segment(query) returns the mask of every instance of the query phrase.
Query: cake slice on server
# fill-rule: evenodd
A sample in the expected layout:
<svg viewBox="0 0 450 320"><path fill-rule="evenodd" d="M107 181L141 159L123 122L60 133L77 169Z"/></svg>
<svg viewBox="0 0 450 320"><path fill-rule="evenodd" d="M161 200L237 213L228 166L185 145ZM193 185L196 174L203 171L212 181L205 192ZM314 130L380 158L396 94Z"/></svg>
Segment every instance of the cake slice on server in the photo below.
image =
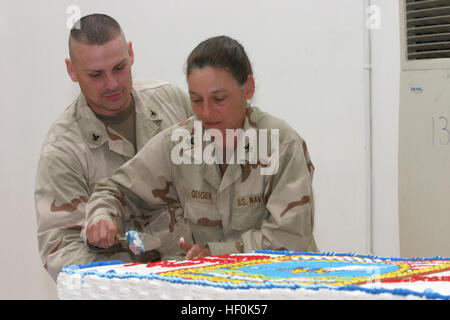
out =
<svg viewBox="0 0 450 320"><path fill-rule="evenodd" d="M229 300L240 299L253 300L268 299L272 300L283 299L450 299L450 258L441 257L400 259L365 255L329 253L319 253L263 250L245 254L233 254L205 257L182 261L162 261L150 263L125 264L119 261L99 262L83 265L66 266L57 279L58 298L63 299L225 299Z"/></svg>
<svg viewBox="0 0 450 320"><path fill-rule="evenodd" d="M125 233L125 237L119 237L118 240L127 242L129 248L135 255L161 247L161 240L158 238L141 232L133 231L129 231Z"/></svg>

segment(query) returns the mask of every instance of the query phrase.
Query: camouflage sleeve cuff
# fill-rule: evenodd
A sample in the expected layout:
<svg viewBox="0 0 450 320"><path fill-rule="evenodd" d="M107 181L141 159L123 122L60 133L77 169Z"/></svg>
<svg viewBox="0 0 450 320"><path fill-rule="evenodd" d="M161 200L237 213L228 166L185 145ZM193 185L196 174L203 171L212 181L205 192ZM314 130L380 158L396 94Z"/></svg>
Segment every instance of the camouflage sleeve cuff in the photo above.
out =
<svg viewBox="0 0 450 320"><path fill-rule="evenodd" d="M85 225L85 229L90 225L94 224L102 220L110 221L115 223L119 229L119 233L123 234L123 228L120 217L119 216L115 216L107 212L103 212L98 213L96 212L94 216L86 220Z"/></svg>
<svg viewBox="0 0 450 320"><path fill-rule="evenodd" d="M114 222L118 223L108 214L102 214L104 213L100 214L96 214L95 216L85 220L85 224L81 231L80 235L83 240L85 244L89 245L88 241L87 240L86 232L87 226L95 223L101 220L105 220ZM118 225L119 227L120 229L120 225Z"/></svg>
<svg viewBox="0 0 450 320"><path fill-rule="evenodd" d="M100 221L100 220L104 220L108 221L115 222L118 226L120 229L120 224L117 224L117 221L109 214L105 212L100 212L102 213L97 213L92 217L86 221L86 226L94 224Z"/></svg>
<svg viewBox="0 0 450 320"><path fill-rule="evenodd" d="M238 248L238 244L235 242L209 242L205 245L210 248L211 255L221 255L233 253L241 253L240 249Z"/></svg>

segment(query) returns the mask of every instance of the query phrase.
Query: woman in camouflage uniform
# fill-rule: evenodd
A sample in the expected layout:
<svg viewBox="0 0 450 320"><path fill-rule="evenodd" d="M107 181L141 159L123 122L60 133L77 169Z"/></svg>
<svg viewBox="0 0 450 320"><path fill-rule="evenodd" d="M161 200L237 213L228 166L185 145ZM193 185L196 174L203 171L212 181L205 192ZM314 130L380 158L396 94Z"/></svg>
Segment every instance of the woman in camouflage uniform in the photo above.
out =
<svg viewBox="0 0 450 320"><path fill-rule="evenodd" d="M187 251L186 258L230 253L247 252L260 249L310 251L318 251L313 235L314 204L312 190L312 179L314 170L304 140L285 122L264 112L248 103L253 96L255 89L252 67L243 48L237 41L225 36L209 38L197 46L188 57L186 71L192 108L196 116L191 118L160 133L130 161L119 169L113 176L98 183L87 205L87 240L93 245L106 248L114 244L119 234L124 232L122 225L127 201L157 208L167 206L171 216L169 230L183 226L188 239L180 245ZM205 161L210 151L215 149L214 161ZM244 156L238 157L238 148L245 145ZM234 132L241 128L241 134L227 135L229 129ZM178 142L178 136L183 136L184 145ZM250 130L256 133L256 138L249 134ZM202 130L212 132L209 137ZM267 154L260 150L270 150Z"/></svg>

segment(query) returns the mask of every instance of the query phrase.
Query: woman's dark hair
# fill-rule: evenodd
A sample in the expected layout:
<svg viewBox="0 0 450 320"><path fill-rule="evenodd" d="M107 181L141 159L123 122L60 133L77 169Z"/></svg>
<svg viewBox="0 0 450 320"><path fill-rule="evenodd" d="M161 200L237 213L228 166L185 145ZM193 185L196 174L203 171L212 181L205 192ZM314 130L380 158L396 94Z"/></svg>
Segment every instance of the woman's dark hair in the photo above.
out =
<svg viewBox="0 0 450 320"><path fill-rule="evenodd" d="M248 76L253 74L251 64L243 47L238 41L226 36L216 36L208 39L200 43L190 54L187 60L186 71L186 75L189 75L192 70L197 69L201 69L204 67L209 66L217 68L224 68L231 73L235 80L242 86L247 80Z"/></svg>

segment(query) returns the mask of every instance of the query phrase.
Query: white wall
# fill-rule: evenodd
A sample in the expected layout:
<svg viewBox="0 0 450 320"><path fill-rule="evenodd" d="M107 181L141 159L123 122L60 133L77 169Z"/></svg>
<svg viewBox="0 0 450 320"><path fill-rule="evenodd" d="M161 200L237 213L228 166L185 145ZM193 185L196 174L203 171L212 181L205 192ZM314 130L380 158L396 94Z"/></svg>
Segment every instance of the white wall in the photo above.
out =
<svg viewBox="0 0 450 320"><path fill-rule="evenodd" d="M373 238L372 245L374 254L385 256L399 256L400 252L399 235L398 200L398 135L399 113L400 83L400 49L399 2L404 0L372 0L371 4L380 7L380 28L371 30L372 56L372 115L373 159Z"/></svg>
<svg viewBox="0 0 450 320"><path fill-rule="evenodd" d="M396 2L391 0L372 1L381 8L381 30L372 30L373 44L373 105L374 196L373 243L369 242L368 188L367 99L368 86L364 46L367 33L364 1L352 0L333 1L283 0L279 1L257 0L177 0L103 1L78 0L14 1L0 0L0 32L2 43L0 54L1 77L0 82L0 131L2 150L0 170L0 205L4 218L0 228L1 250L0 299L39 299L56 298L55 286L41 266L38 255L33 195L37 162L43 139L51 123L76 96L78 89L66 75L64 59L67 55L67 7L72 4L79 6L83 15L95 12L107 13L116 18L122 26L128 39L133 41L135 52L134 76L140 78L149 77L171 81L186 89L183 67L188 54L198 42L214 35L225 34L240 40L252 60L257 83L257 92L254 103L263 109L286 120L305 138L316 169L314 184L316 206L315 237L322 251L369 253L371 245L377 255L398 255L397 173L398 51L398 18Z"/></svg>

